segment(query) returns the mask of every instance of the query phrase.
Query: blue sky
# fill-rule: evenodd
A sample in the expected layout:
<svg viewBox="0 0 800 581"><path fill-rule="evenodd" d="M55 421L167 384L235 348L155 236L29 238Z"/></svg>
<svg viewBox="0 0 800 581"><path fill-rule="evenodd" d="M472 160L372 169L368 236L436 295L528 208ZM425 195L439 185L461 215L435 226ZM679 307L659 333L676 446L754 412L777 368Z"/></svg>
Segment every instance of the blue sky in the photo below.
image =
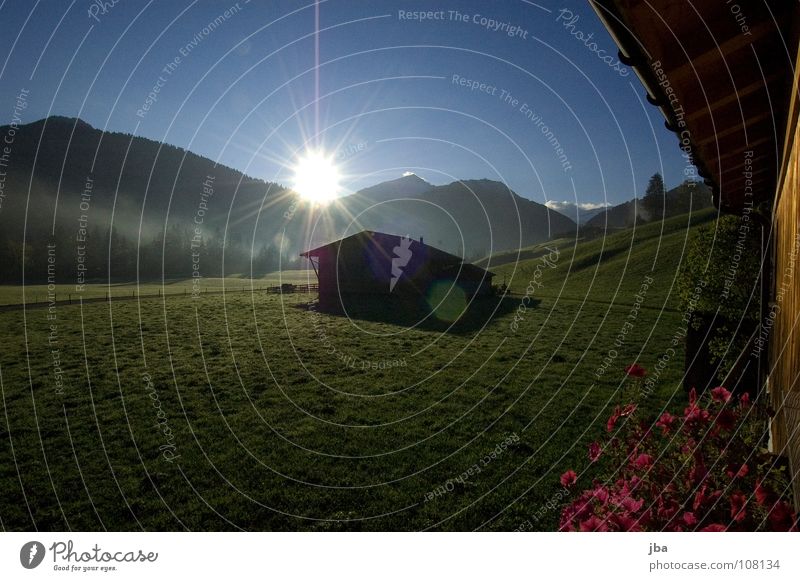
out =
<svg viewBox="0 0 800 581"><path fill-rule="evenodd" d="M519 194L537 201L569 200L581 203L618 203L643 193L650 175L659 170L670 188L684 179L687 168L674 136L664 128L661 115L644 100L644 90L631 70L625 76L601 60L600 49L616 58L616 47L586 1L532 3L524 0L413 2L330 0L319 3L319 94L315 82L315 4L302 1L176 1L111 0L41 1L7 0L0 6L0 54L7 56L0 73L0 123L11 120L16 96L22 88L30 91L23 123L53 114L80 117L96 127L132 133L186 148L257 177L289 184L292 160L307 144L322 147L338 159L349 191L412 171L436 185L459 179L486 178L504 181ZM431 19L413 19L416 11L434 12ZM146 111L148 93L159 90Z"/></svg>

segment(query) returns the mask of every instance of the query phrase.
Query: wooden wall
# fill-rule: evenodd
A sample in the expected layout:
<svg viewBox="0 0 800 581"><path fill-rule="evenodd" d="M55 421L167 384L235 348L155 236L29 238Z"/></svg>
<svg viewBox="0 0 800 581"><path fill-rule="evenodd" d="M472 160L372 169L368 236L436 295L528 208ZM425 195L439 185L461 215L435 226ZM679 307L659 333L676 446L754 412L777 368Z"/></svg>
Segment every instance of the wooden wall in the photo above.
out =
<svg viewBox="0 0 800 581"><path fill-rule="evenodd" d="M770 332L770 345L769 350L770 368L768 385L771 404L776 413L772 426L772 451L788 456L794 480L795 505L800 507L800 231L798 224L800 220L800 127L798 123L798 85L796 76L791 101L780 182L773 212L774 266L774 280L772 298L767 310L767 319L774 317L774 324Z"/></svg>

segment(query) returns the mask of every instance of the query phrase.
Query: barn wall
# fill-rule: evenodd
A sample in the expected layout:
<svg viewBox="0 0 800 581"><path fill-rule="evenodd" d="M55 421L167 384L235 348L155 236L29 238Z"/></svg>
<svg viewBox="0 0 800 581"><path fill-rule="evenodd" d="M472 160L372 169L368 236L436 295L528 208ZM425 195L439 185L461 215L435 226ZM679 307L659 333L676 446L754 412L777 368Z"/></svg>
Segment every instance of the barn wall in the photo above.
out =
<svg viewBox="0 0 800 581"><path fill-rule="evenodd" d="M796 476L800 467L800 254L800 230L797 225L800 220L800 129L797 123L797 83L795 81L784 160L783 175L774 210L774 292L765 322L774 317L774 324L770 332L770 370L768 382L771 405L777 412L772 425L772 451L789 456L794 481L795 503L800 507L800 479Z"/></svg>

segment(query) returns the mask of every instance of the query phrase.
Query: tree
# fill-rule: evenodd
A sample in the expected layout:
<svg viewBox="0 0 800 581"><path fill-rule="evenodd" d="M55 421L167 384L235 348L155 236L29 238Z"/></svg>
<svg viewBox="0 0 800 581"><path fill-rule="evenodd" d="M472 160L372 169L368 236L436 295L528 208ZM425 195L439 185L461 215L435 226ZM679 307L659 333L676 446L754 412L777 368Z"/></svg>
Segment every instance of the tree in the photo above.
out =
<svg viewBox="0 0 800 581"><path fill-rule="evenodd" d="M642 203L645 214L645 219L650 220L658 219L663 216L664 212L665 198L666 191L663 179L660 173L656 173L650 178Z"/></svg>

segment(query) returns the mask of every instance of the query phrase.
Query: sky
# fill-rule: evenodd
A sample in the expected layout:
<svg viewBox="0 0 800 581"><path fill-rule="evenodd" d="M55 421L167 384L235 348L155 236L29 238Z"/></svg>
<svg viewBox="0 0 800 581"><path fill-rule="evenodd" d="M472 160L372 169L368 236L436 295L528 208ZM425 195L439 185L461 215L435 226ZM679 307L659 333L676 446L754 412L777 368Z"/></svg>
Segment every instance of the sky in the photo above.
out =
<svg viewBox="0 0 800 581"><path fill-rule="evenodd" d="M617 48L585 0L559 2L514 0L400 2L359 0L295 1L172 0L168 2L137 0L0 0L0 81L0 124L11 122L18 93L28 90L22 124L51 115L79 117L99 129L125 132L176 145L265 180L289 184L295 160L308 148L332 156L344 176L342 194L411 172L435 184L482 178L503 181L519 194L538 202L569 201L581 204L615 204L643 195L649 176L660 171L668 187L674 187L692 173L659 112L645 101L645 92L633 71L616 62Z"/></svg>

